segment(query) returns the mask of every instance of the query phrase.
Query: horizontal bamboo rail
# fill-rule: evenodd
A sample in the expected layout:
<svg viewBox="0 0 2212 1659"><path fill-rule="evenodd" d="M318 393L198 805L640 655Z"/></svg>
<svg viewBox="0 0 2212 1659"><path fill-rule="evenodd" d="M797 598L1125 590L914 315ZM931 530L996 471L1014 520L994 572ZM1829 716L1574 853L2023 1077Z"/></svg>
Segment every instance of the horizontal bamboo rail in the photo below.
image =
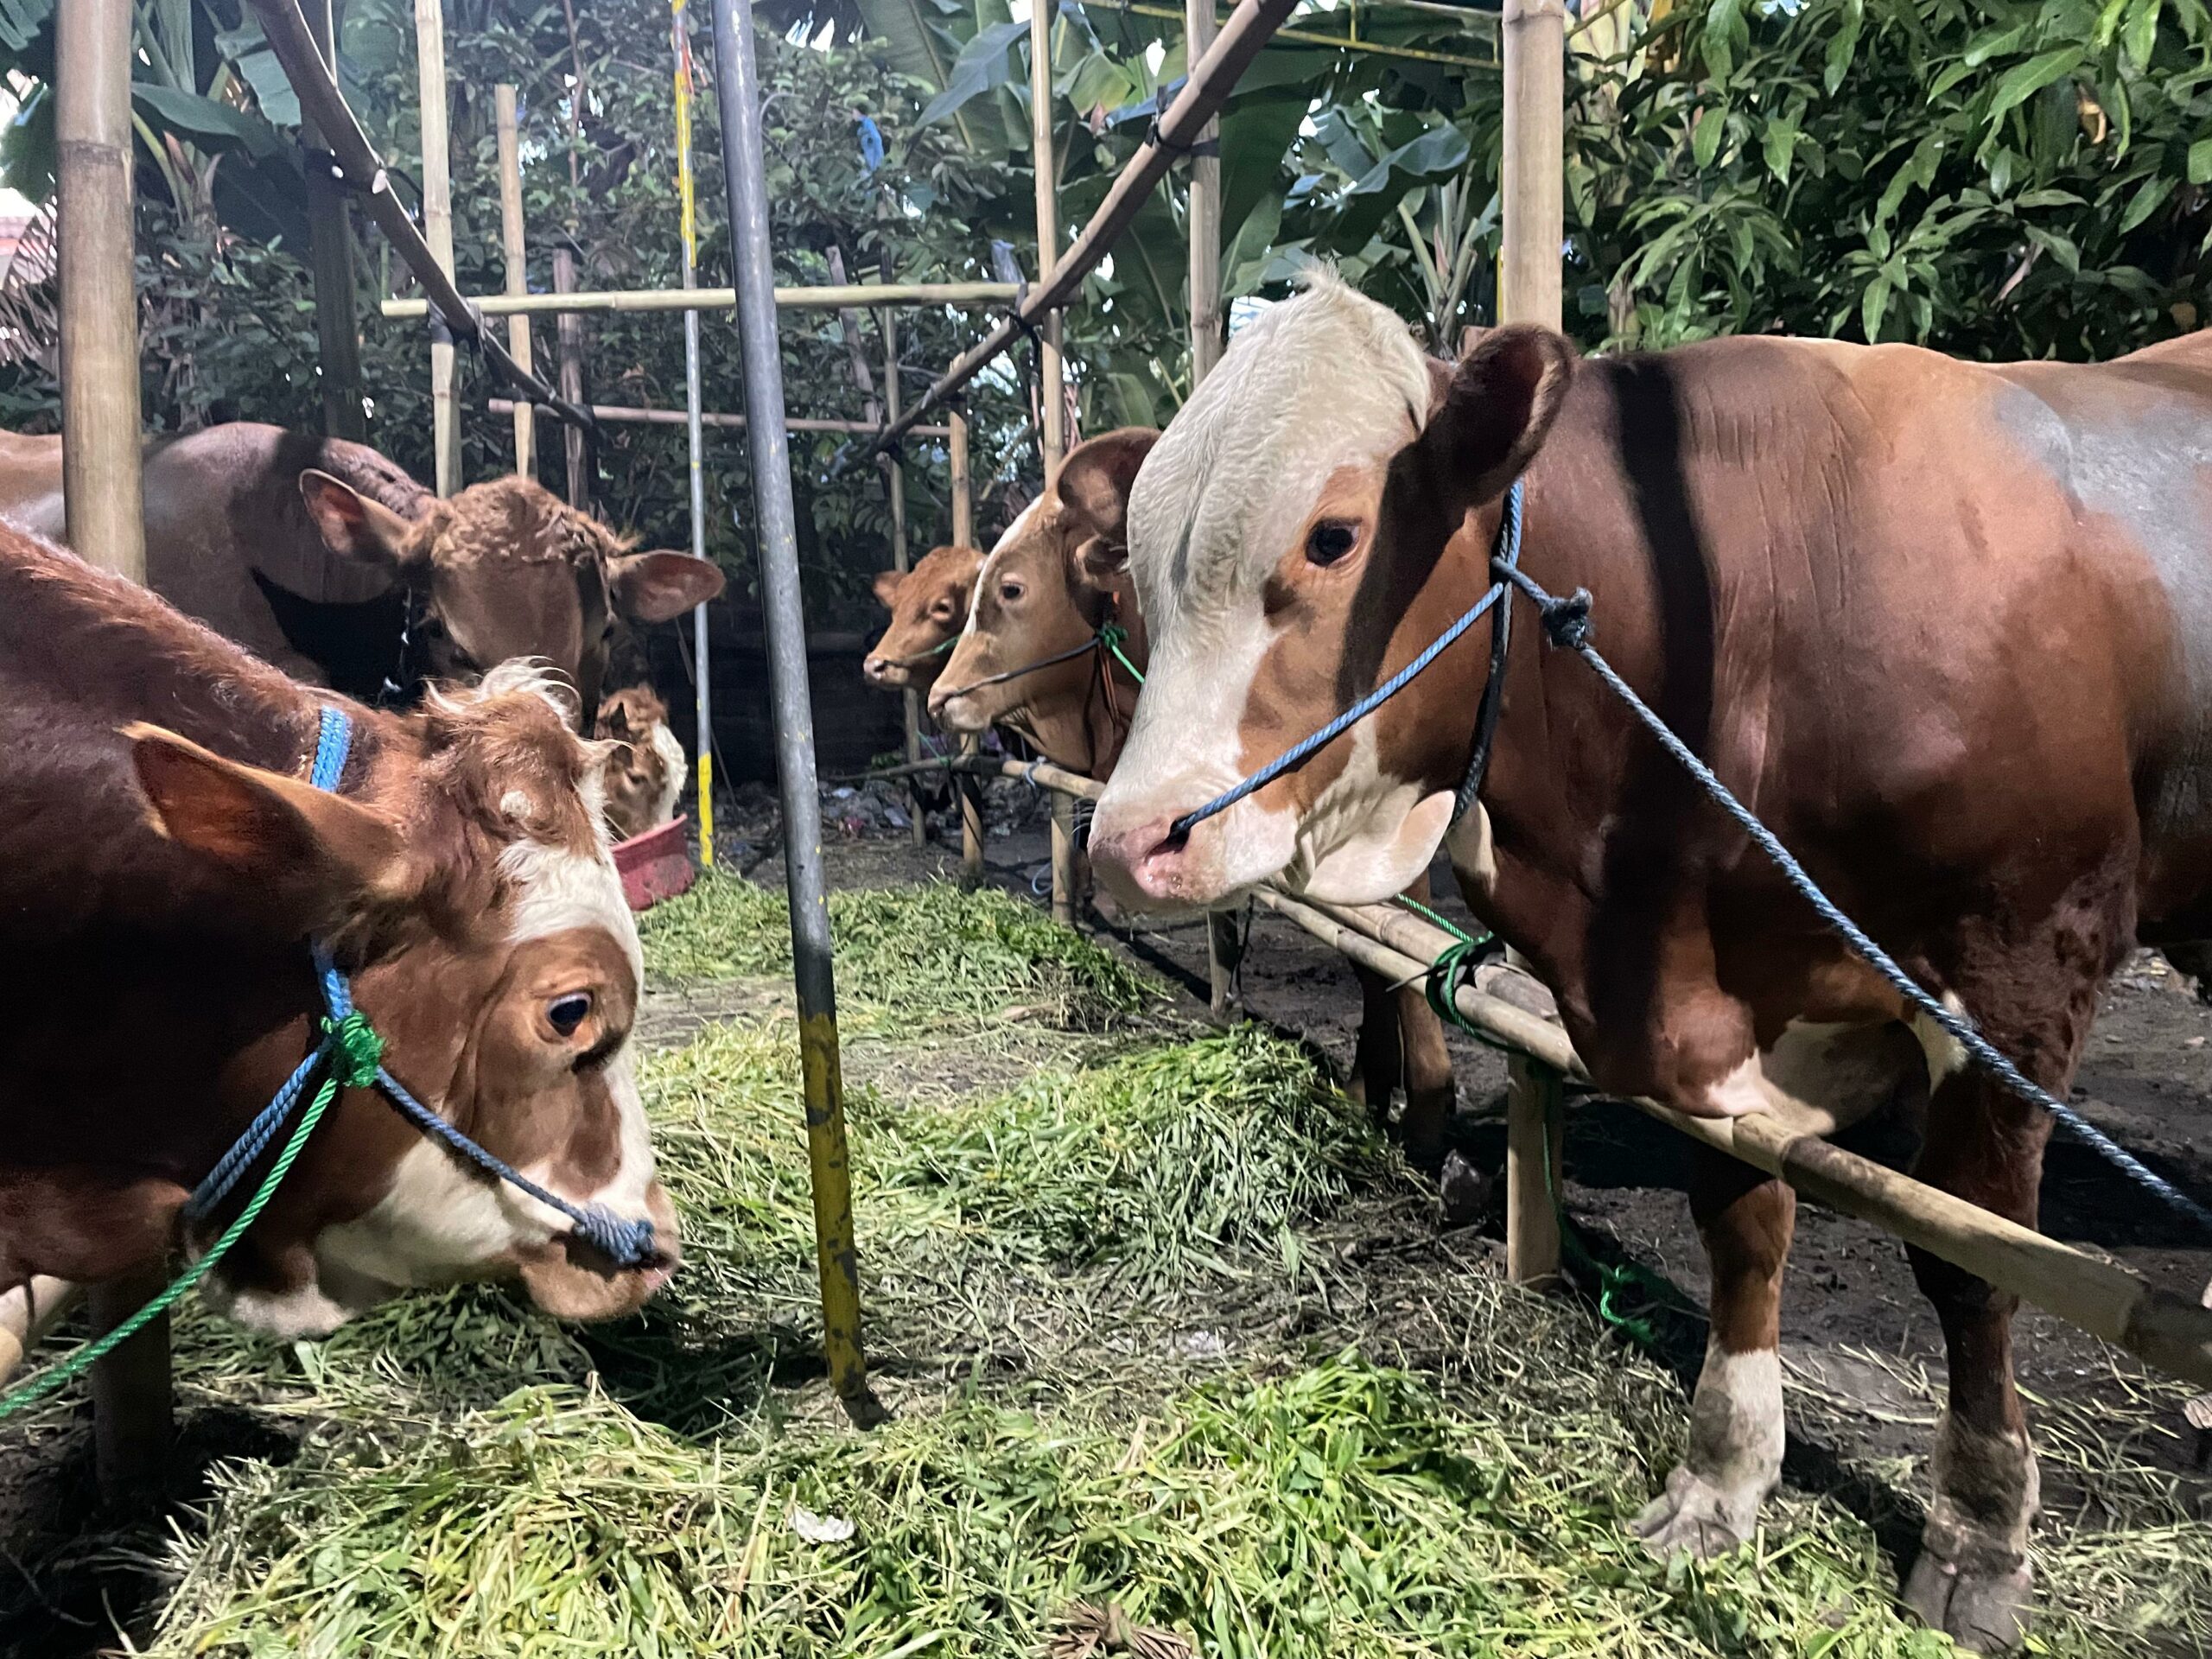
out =
<svg viewBox="0 0 2212 1659"><path fill-rule="evenodd" d="M728 311L735 306L735 290L725 288L556 292L473 296L463 302L483 316L626 313L639 314ZM895 284L858 284L779 287L774 290L777 306L783 308L826 309L893 306L987 306L1011 304L1020 292L1017 284L991 282ZM381 302L381 315L389 320L422 319L428 315L429 302L423 298L391 298Z"/></svg>
<svg viewBox="0 0 2212 1659"><path fill-rule="evenodd" d="M594 404L588 406L594 418L603 424L636 424L686 426L689 417L685 410ZM785 423L786 431L872 435L880 430L880 423L835 419L787 416ZM701 417L703 426L742 429L748 423L747 416L705 411ZM950 426L920 426L912 429L915 435L948 440L952 434ZM486 401L486 410L495 415L511 413L522 405L511 399L493 398Z"/></svg>
<svg viewBox="0 0 2212 1659"><path fill-rule="evenodd" d="M28 1351L37 1345L83 1298L82 1287L47 1275L38 1275L0 1296L0 1382L4 1382L20 1365Z"/></svg>
<svg viewBox="0 0 2212 1659"><path fill-rule="evenodd" d="M250 0L267 39L299 99L303 113L321 132L330 162L346 188L357 194L402 259L416 275L457 338L473 340L498 372L533 404L550 409L565 422L588 429L591 417L514 360L503 343L485 326L482 315L458 291L434 257L420 227L397 198L385 166L346 102L317 47L296 0Z"/></svg>
<svg viewBox="0 0 2212 1659"><path fill-rule="evenodd" d="M1135 155L1114 181L1103 201L1072 245L1057 256L1049 278L1031 289L1014 313L980 344L962 355L900 418L891 423L878 442L878 451L888 451L909 428L968 382L975 374L1074 297L1086 275L1104 257L1179 156L1189 152L1261 48L1287 19L1299 0L1240 0L1213 44L1190 70L1185 84Z"/></svg>

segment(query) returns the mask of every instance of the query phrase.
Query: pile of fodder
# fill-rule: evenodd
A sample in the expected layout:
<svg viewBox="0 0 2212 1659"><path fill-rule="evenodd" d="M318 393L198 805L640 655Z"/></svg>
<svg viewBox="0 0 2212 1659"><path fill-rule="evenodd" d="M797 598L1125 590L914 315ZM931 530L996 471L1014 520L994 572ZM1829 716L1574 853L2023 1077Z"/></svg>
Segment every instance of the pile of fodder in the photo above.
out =
<svg viewBox="0 0 2212 1659"><path fill-rule="evenodd" d="M1160 1000L1156 982L1110 950L1041 914L1034 906L995 890L965 891L948 882L912 887L837 892L828 897L840 1002L872 1027L895 1020L909 1028L981 1020L1016 1010L1066 1030L1096 1030L1125 1020ZM738 878L708 874L686 894L653 907L639 919L650 982L679 984L743 977L788 977L791 970L787 904L782 893Z"/></svg>

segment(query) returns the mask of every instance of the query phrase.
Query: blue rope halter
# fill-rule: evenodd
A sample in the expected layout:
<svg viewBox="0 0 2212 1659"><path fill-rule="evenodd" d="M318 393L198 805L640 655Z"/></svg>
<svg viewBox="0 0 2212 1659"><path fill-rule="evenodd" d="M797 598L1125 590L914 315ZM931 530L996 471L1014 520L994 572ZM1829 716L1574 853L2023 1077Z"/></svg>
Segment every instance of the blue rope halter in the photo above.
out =
<svg viewBox="0 0 2212 1659"><path fill-rule="evenodd" d="M348 982L321 944L309 947L326 1010L321 1022L323 1038L188 1198L183 1212L189 1222L201 1222L216 1209L273 1142L317 1074L346 1051L346 1039L365 1033L379 1057L381 1050L353 1001ZM645 1268L657 1258L651 1219L626 1220L599 1205L576 1205L531 1180L423 1104L378 1058L372 1078L387 1102L414 1127L498 1179L507 1183L568 1218L575 1234L620 1268ZM317 790L336 793L350 749L352 726L349 715L335 705L324 705L310 781Z"/></svg>

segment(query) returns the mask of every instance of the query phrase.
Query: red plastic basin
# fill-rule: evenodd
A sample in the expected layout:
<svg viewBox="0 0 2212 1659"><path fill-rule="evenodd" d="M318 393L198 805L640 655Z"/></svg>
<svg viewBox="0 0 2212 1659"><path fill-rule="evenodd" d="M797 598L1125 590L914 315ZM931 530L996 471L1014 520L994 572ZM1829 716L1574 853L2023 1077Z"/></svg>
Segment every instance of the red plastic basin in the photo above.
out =
<svg viewBox="0 0 2212 1659"><path fill-rule="evenodd" d="M612 853L631 909L642 912L660 899L683 893L694 884L695 870L685 837L687 817L681 815L668 823L614 845Z"/></svg>

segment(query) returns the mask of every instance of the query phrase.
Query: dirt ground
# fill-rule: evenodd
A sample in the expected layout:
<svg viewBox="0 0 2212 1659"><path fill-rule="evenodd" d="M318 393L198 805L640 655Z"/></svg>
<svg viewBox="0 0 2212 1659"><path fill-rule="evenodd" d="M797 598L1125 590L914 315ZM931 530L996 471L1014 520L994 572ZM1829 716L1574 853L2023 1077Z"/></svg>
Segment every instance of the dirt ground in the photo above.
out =
<svg viewBox="0 0 2212 1659"><path fill-rule="evenodd" d="M1902 1246L1869 1224L1808 1205L1801 1206L1783 1315L1783 1358L1796 1382L1838 1408L1824 1416L1827 1443L1791 1442L1791 1478L1816 1481L1840 1459L1903 1460L1925 1456L1931 1425L1910 1384L1944 1372L1941 1330L1914 1282ZM2212 1013L2164 959L2145 951L2111 985L2074 1093L2074 1103L2095 1126L2202 1201L2212 1199ZM1564 1203L1601 1261L1624 1254L1679 1287L1688 1305L1656 1320L1669 1358L1689 1384L1703 1352L1706 1264L1685 1201L1690 1143L1625 1105L1591 1096L1573 1105L1566 1135ZM2043 1228L2049 1235L2132 1267L2155 1284L2195 1300L2212 1281L2212 1246L2062 1131L2050 1146L2043 1191ZM2077 1402L2129 1433L2138 1453L2193 1487L2199 1513L2212 1512L2212 1436L2197 1436L2175 1412L2146 1413L2109 1347L2039 1311L2024 1307L2016 1326L2018 1375L2034 1418L2039 1402ZM1248 1013L1319 1046L1341 1071L1349 1067L1361 1002L1350 964L1288 921L1262 910L1253 915L1241 982ZM1481 1169L1503 1167L1503 1058L1470 1038L1449 1033L1461 1106L1454 1137ZM995 785L988 879L1014 890L1042 895L1050 881L1046 817L1019 785ZM829 843L832 885L868 886L958 874L957 843L917 849L905 835L877 832ZM1199 923L1117 929L1092 918L1090 926L1172 980L1193 1011L1205 1001L1205 932ZM1872 1122L1845 1137L1852 1149L1902 1169L1913 1155L1913 1132L1903 1123ZM2094 1513L2095 1493L2069 1489L2066 1468L2045 1466L2045 1504L2052 1512ZM1465 924L1470 920L1440 861L1436 907ZM781 880L781 863L747 850L756 880ZM1886 1510L1893 1494L1869 1497L1870 1507Z"/></svg>

